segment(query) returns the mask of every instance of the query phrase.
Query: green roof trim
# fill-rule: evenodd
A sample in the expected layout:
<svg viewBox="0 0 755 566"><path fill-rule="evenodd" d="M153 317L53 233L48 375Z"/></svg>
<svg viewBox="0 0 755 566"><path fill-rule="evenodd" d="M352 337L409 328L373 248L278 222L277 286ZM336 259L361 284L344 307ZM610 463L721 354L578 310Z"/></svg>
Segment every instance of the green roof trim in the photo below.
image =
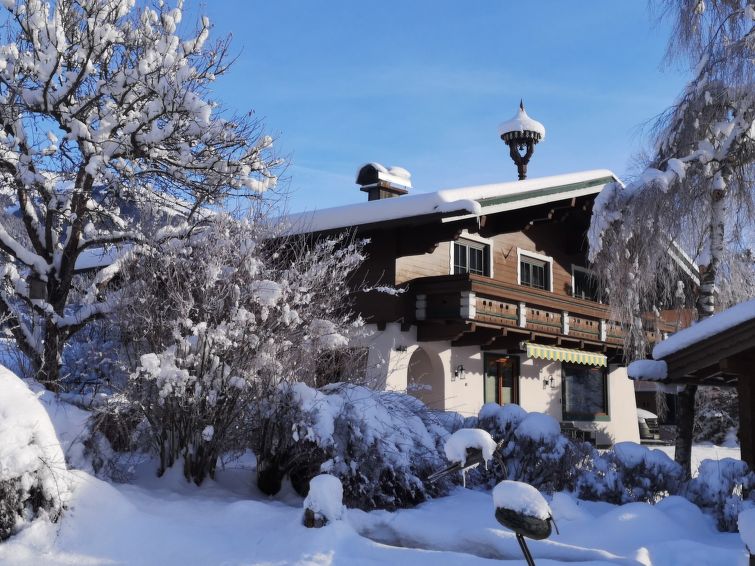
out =
<svg viewBox="0 0 755 566"><path fill-rule="evenodd" d="M617 180L611 176L601 177L601 178L537 190L497 197L493 197L480 199L478 201L482 207L487 207L545 196L583 189L606 184Z"/></svg>

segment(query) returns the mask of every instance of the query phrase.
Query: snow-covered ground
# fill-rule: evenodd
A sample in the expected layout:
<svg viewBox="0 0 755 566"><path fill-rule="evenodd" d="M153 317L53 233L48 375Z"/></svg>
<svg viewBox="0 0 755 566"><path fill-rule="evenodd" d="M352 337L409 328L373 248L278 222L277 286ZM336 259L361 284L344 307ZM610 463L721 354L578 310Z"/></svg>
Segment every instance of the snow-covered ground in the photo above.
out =
<svg viewBox="0 0 755 566"><path fill-rule="evenodd" d="M718 460L725 458L729 458L740 459L740 448L737 446L719 446L707 444L698 444L694 445L692 453L692 473L695 475L701 461L705 459ZM656 448L663 451L673 459L674 455L674 446L662 446Z"/></svg>
<svg viewBox="0 0 755 566"><path fill-rule="evenodd" d="M132 484L111 484L80 470L71 471L72 495L62 520L54 525L40 518L0 546L0 565L191 565L240 564L356 565L387 564L432 565L524 564L513 533L495 522L492 493L457 488L451 495L399 512L348 510L343 518L317 530L303 527L303 501L288 485L275 500L263 495L253 486L254 458L251 454L219 471L216 479L197 487L184 481L177 465L162 478L154 477L155 462L136 463ZM738 534L718 533L712 520L684 498L670 497L655 506L639 503L618 506L605 503L579 501L562 492L547 500L560 531L547 540L530 542L530 548L539 566L557 564L704 565L747 564L747 554ZM37 388L36 394L47 410L69 461L86 466L79 439L87 413ZM740 457L738 449L697 444L692 451L695 466L704 458Z"/></svg>
<svg viewBox="0 0 755 566"><path fill-rule="evenodd" d="M76 470L75 487L70 508L58 526L40 521L0 546L0 563L9 565L172 564L264 564L341 565L386 564L450 565L495 564L501 560L524 563L513 534L496 523L491 493L458 488L448 497L427 502L414 509L395 512L349 510L345 519L316 530L302 527L302 500L289 490L273 501L251 488L251 469L239 467L221 471L216 482L209 481L200 488L187 484L176 470L160 480L153 477L149 463L139 466L134 484L113 485ZM566 494L556 494L549 503L560 531L544 541L530 541L530 548L539 565L558 564L717 565L746 564L746 552L738 534L717 533L712 521L686 500L674 496L654 506L639 503L617 506L604 503L580 502ZM711 447L696 448L697 458L722 450Z"/></svg>

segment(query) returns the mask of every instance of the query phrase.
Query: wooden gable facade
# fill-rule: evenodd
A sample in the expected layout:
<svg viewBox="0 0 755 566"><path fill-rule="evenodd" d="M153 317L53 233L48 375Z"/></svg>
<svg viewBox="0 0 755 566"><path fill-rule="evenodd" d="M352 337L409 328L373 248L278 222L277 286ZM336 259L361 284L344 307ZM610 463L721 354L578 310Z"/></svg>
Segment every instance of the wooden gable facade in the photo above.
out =
<svg viewBox="0 0 755 566"><path fill-rule="evenodd" d="M602 352L617 360L623 339L620 325L611 318L608 306L599 301L589 283L589 273L586 269L587 233L594 199L599 189L615 178L599 177L587 181L542 189L549 202L511 210L495 209L516 199L516 194L480 200L482 213L479 217L467 215L410 218L354 228L357 237L368 238L367 261L356 280L367 281L370 286L393 285L404 291L396 296L370 292L358 297L358 309L368 322L382 328L395 321L406 327L416 325L418 341L450 340L456 345L477 345L483 348L516 349L522 342L530 341L562 347ZM481 266L461 268L455 264L455 250L468 245L485 254ZM522 272L522 265L530 260L544 268L546 281L528 281ZM660 319L649 318L646 325L649 338L654 339L657 333L674 331L674 327ZM594 189L591 194L572 196L579 189Z"/></svg>

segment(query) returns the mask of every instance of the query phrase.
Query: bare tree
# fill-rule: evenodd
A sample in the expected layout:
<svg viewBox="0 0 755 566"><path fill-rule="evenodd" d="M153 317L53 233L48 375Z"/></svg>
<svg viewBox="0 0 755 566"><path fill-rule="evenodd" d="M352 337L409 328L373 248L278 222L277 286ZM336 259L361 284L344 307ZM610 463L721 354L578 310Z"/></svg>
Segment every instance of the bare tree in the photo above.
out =
<svg viewBox="0 0 755 566"><path fill-rule="evenodd" d="M617 184L605 190L596 200L590 232L590 258L599 277L609 293L611 304L628 328L626 350L630 358L644 356L647 346L645 313L673 306L680 295L679 281L690 280L683 247L696 253L703 277L695 290L688 283L681 292L696 294L697 313L700 318L714 314L719 288L737 268L731 266L746 244L747 232L754 222L753 187L755 156L755 77L752 71L755 59L755 4L750 0L660 0L663 16L672 20L674 30L669 43L669 56L689 64L693 75L676 104L660 116L654 128L655 151L642 175L626 186ZM675 459L689 471L696 386L688 386L679 394L678 413L679 430Z"/></svg>
<svg viewBox="0 0 755 566"><path fill-rule="evenodd" d="M0 46L0 170L2 195L18 212L0 216L0 251L4 257L0 315L9 317L14 338L34 368L38 379L51 389L57 387L61 349L68 338L112 307L98 292L118 273L118 258L107 268L96 270L90 285L74 293L77 269L82 257L112 252L112 246L143 241L143 235L121 208L126 203L168 204L192 220L205 205L217 203L229 196L253 197L276 183L273 168L279 163L271 154L271 142L251 115L230 116L210 97L212 81L228 71L228 40L207 44L210 22L204 17L192 33L180 35L182 0L174 8L160 1L153 7L136 8L131 0L61 0L51 3L38 0L3 2L7 12L7 44Z"/></svg>

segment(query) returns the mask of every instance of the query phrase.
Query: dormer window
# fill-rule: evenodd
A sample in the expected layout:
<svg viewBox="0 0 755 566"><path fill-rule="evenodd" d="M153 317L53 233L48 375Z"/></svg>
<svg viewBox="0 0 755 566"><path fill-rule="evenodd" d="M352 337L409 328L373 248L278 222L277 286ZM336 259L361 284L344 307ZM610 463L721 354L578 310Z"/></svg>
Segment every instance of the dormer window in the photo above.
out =
<svg viewBox="0 0 755 566"><path fill-rule="evenodd" d="M519 263L518 270L519 280L518 284L544 290L552 291L552 258L539 254L518 249Z"/></svg>
<svg viewBox="0 0 755 566"><path fill-rule="evenodd" d="M460 274L469 273L486 276L490 276L490 245L480 242L464 239L459 239L453 243L453 274Z"/></svg>

